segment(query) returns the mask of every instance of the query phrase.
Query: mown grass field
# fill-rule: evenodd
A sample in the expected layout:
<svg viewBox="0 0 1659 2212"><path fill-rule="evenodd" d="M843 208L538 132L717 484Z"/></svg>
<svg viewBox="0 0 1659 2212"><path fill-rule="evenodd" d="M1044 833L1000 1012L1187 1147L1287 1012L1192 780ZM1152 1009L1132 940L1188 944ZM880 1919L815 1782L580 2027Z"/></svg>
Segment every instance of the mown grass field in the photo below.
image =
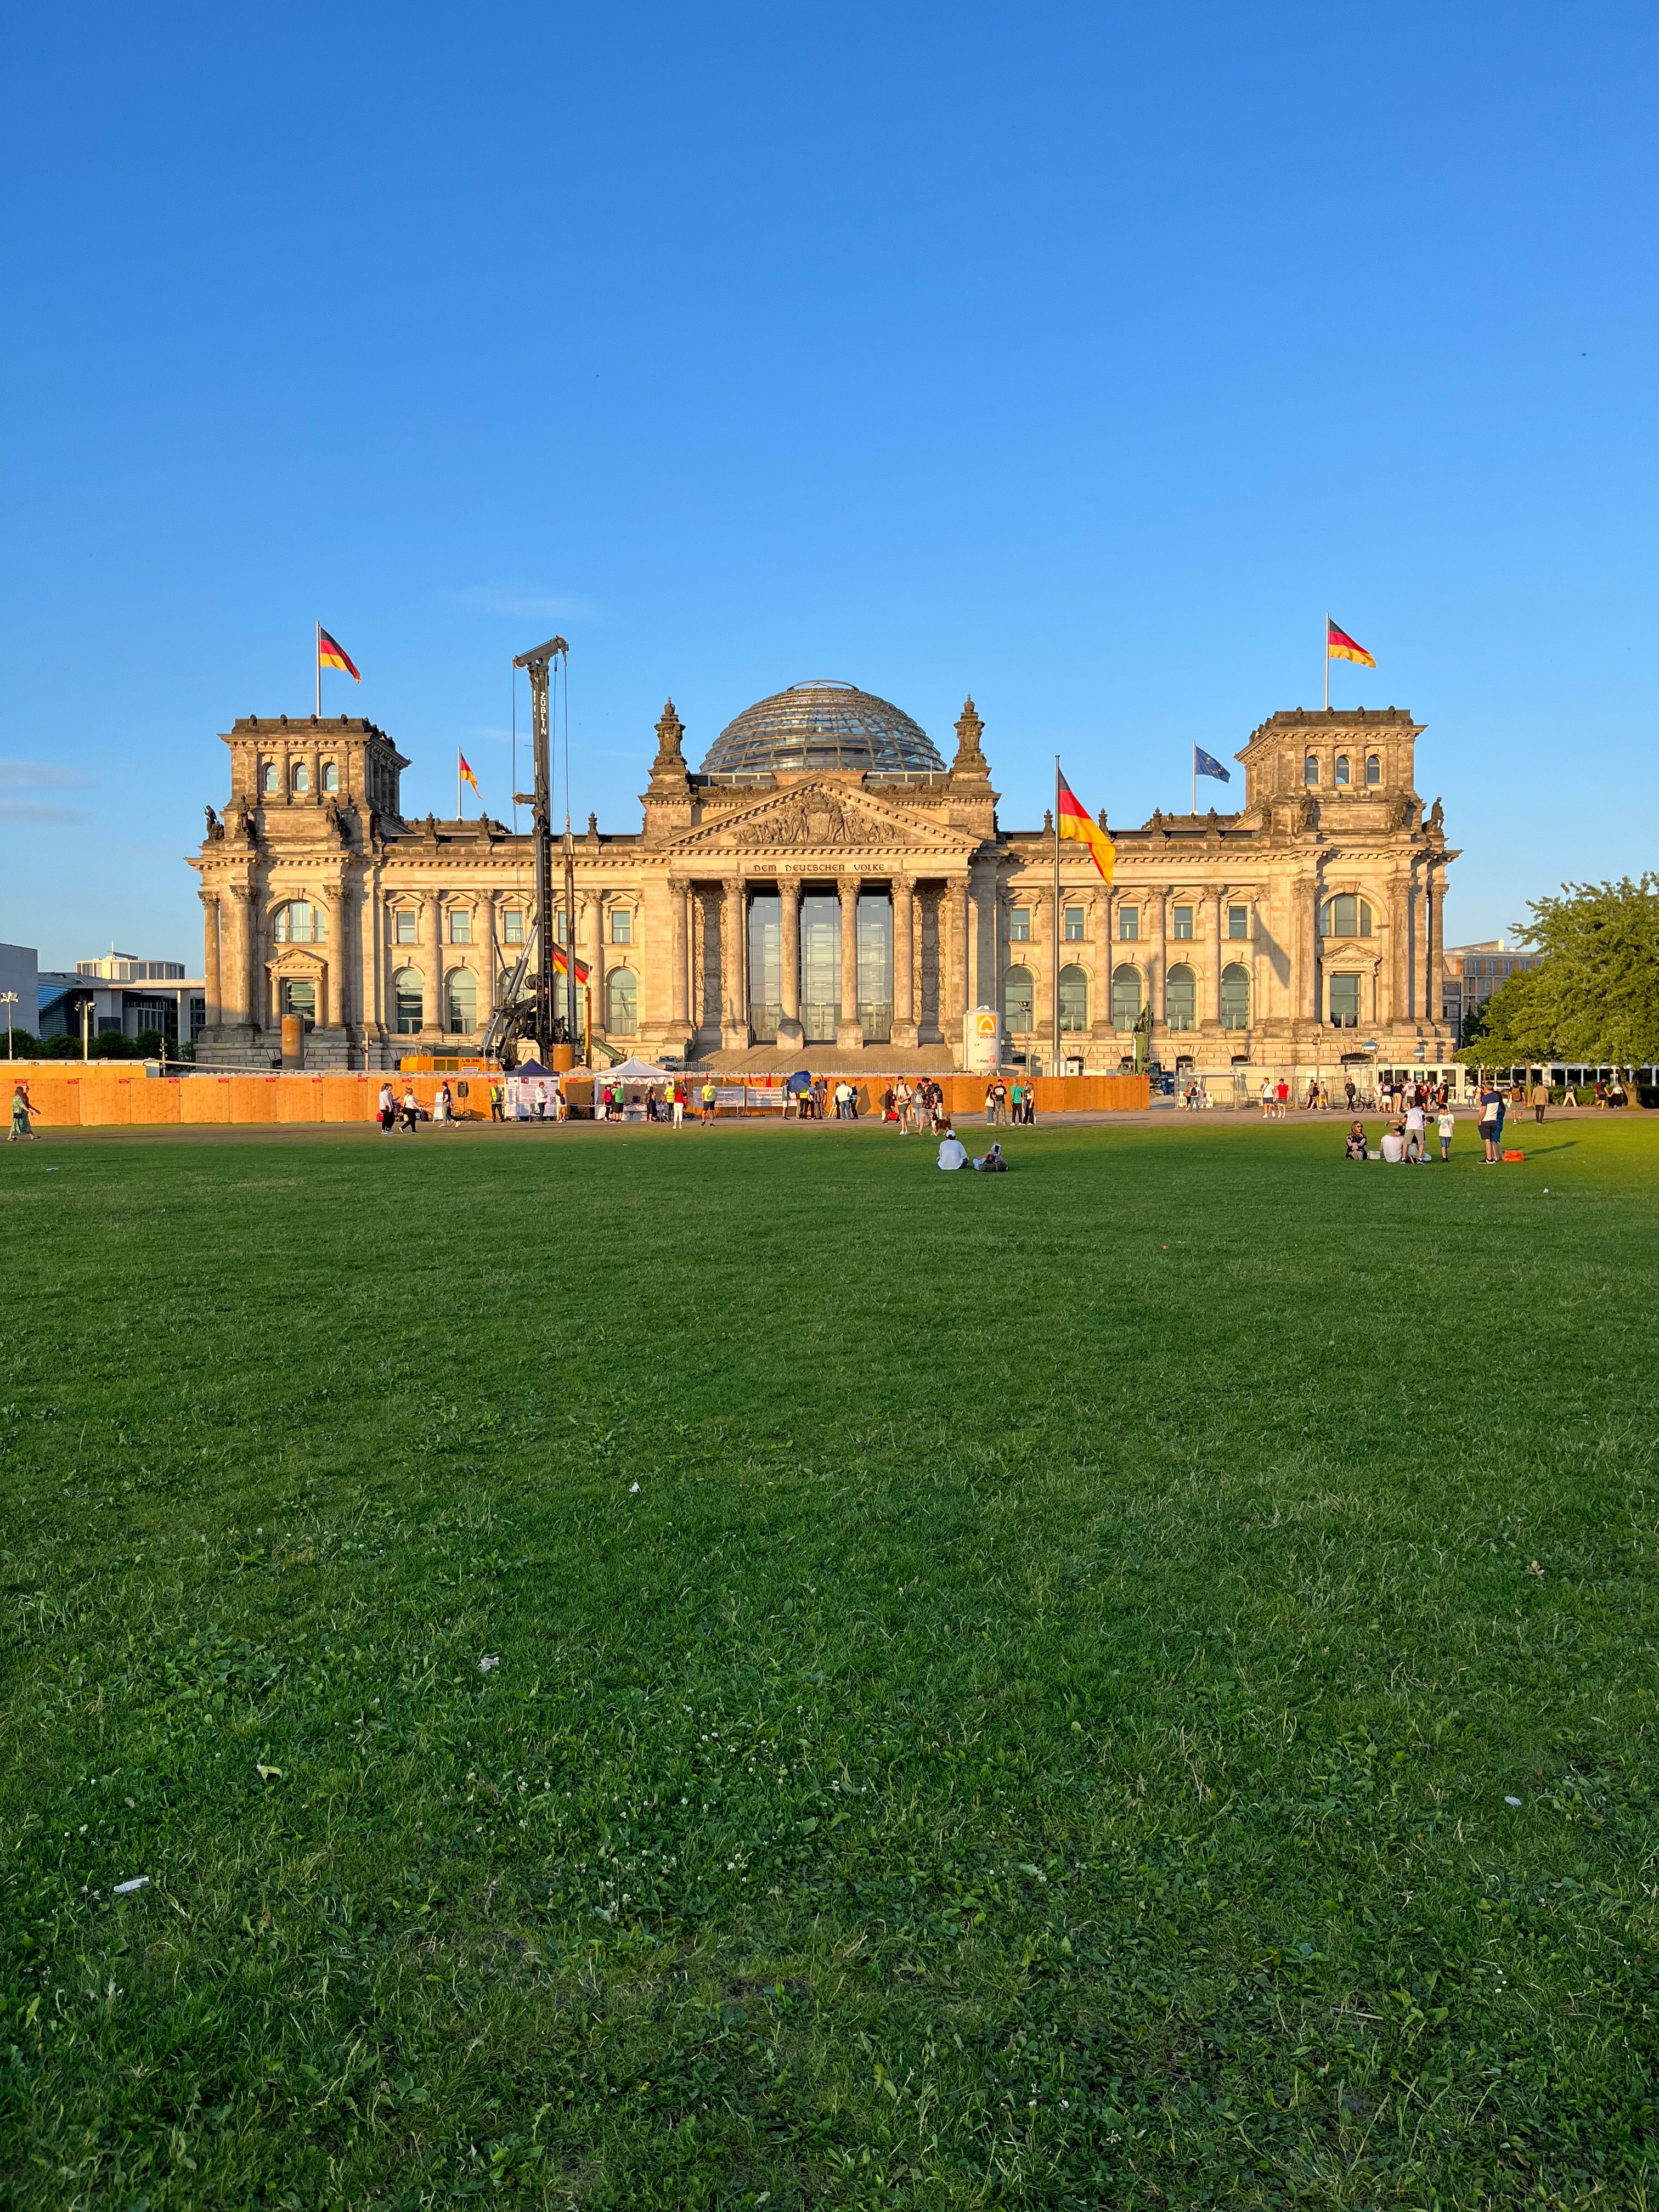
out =
<svg viewBox="0 0 1659 2212"><path fill-rule="evenodd" d="M1659 2199L1655 1352L1659 1126L1583 1118L1528 1133L1525 1168L1483 1170L1467 1127L1449 1170L1346 1166L1340 1123L1014 1132L1008 1177L939 1176L925 1146L874 1129L528 1132L387 1140L359 1132L49 1141L0 1154L7 1298L0 1377L6 1662L0 1696L0 2201L23 2208L414 2207L497 2194L549 2207L1639 2206Z"/></svg>

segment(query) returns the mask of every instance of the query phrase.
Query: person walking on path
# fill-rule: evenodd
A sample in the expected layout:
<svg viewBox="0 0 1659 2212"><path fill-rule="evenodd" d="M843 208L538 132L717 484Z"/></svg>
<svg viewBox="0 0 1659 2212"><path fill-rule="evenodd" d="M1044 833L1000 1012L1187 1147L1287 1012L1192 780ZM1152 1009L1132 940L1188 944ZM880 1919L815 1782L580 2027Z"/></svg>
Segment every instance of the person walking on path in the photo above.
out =
<svg viewBox="0 0 1659 2212"><path fill-rule="evenodd" d="M1287 1118L1289 1095L1289 1085L1287 1080L1281 1076L1274 1088L1274 1118L1281 1120Z"/></svg>
<svg viewBox="0 0 1659 2212"><path fill-rule="evenodd" d="M1545 1119L1546 1109L1549 1102L1549 1091L1540 1072L1540 1077L1533 1085L1530 1095L1530 1102L1534 1109L1536 1125L1542 1126Z"/></svg>
<svg viewBox="0 0 1659 2212"><path fill-rule="evenodd" d="M406 1133L413 1134L416 1131L420 1110L417 1097L410 1085L406 1088L402 1104L402 1122Z"/></svg>
<svg viewBox="0 0 1659 2212"><path fill-rule="evenodd" d="M31 1118L35 1110L29 1096L27 1082L22 1079L16 1079L11 1102L11 1124L8 1142L38 1140L38 1134L31 1127Z"/></svg>
<svg viewBox="0 0 1659 2212"><path fill-rule="evenodd" d="M450 1128L454 1126L453 1116L453 1097L447 1081L440 1085L434 1101L433 1118L434 1127Z"/></svg>
<svg viewBox="0 0 1659 2212"><path fill-rule="evenodd" d="M391 1133L395 1127L397 1116L397 1106L392 1088L388 1081L381 1085L378 1101L378 1112L382 1133Z"/></svg>

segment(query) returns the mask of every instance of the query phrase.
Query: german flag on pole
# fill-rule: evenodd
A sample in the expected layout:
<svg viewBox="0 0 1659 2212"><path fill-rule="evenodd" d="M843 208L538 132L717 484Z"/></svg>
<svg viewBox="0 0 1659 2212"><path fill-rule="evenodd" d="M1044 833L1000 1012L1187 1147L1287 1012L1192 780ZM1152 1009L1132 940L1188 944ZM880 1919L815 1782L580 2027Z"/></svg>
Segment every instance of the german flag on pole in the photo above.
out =
<svg viewBox="0 0 1659 2212"><path fill-rule="evenodd" d="M1373 657L1336 624L1328 615L1328 659L1340 659L1374 669L1376 665Z"/></svg>
<svg viewBox="0 0 1659 2212"><path fill-rule="evenodd" d="M458 779L465 781L473 790L476 796L481 796L475 775L470 766L466 762L464 754L458 750Z"/></svg>
<svg viewBox="0 0 1659 2212"><path fill-rule="evenodd" d="M358 670L344 650L331 635L319 625L317 642L319 669L330 669L346 673L355 681L361 681Z"/></svg>
<svg viewBox="0 0 1659 2212"><path fill-rule="evenodd" d="M552 966L555 973L563 975L568 972L568 957L566 948L556 941L553 949ZM585 984L589 981L589 965L578 957L575 963L576 978L579 983Z"/></svg>
<svg viewBox="0 0 1659 2212"><path fill-rule="evenodd" d="M1057 826L1059 837L1085 844L1104 883L1112 883L1115 854L1115 847L1105 830L1091 817L1057 769Z"/></svg>

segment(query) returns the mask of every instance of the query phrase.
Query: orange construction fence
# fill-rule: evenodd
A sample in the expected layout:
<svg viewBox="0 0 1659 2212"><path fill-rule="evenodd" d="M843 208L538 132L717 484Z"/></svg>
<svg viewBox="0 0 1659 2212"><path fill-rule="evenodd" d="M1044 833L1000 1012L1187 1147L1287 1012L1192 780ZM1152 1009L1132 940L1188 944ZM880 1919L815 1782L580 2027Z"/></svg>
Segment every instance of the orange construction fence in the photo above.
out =
<svg viewBox="0 0 1659 2212"><path fill-rule="evenodd" d="M94 1064L67 1068L60 1062L16 1062L8 1071L13 1080L24 1080L41 1127L362 1122L375 1119L380 1086L389 1079L398 1100L410 1087L429 1113L441 1082L448 1081L458 1119L489 1119L489 1076L314 1073L153 1077ZM1037 1112L1134 1110L1150 1104L1146 1077L1112 1075L1035 1079ZM734 1110L736 1091L746 1092L746 1110L762 1115L781 1108L781 1082L715 1077L726 1115ZM986 1079L978 1076L939 1076L949 1114L966 1119L983 1115ZM879 1114L884 1077L857 1083L860 1116ZM578 1109L592 1108L592 1079L566 1079L567 1095ZM685 1079L695 1109L705 1079L696 1072Z"/></svg>

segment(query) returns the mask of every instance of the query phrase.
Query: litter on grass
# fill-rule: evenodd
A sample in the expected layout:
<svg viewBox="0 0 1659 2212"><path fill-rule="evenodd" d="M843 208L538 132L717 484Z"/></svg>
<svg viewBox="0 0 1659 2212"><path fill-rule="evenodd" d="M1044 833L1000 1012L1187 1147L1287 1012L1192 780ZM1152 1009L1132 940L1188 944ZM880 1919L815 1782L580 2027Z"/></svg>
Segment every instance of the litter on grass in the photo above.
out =
<svg viewBox="0 0 1659 2212"><path fill-rule="evenodd" d="M1528 1571L1530 1576L1542 1580L1545 1572L1538 1560L1534 1559L1529 1563Z"/></svg>
<svg viewBox="0 0 1659 2212"><path fill-rule="evenodd" d="M501 1662L499 1656L487 1656L481 1658L478 1663L478 1670L482 1674L499 1667Z"/></svg>
<svg viewBox="0 0 1659 2212"><path fill-rule="evenodd" d="M629 1494L637 1494L640 1491L641 1486L636 1481L630 1486Z"/></svg>
<svg viewBox="0 0 1659 2212"><path fill-rule="evenodd" d="M273 1765L268 1765L256 1763L256 1771L261 1780L281 1778L283 1770Z"/></svg>
<svg viewBox="0 0 1659 2212"><path fill-rule="evenodd" d="M1520 1808L1523 1801L1520 1797L1512 1796L1506 1796L1504 1801L1507 1805L1512 1808Z"/></svg>
<svg viewBox="0 0 1659 2212"><path fill-rule="evenodd" d="M142 1875L114 1885L112 1894L122 1894L134 1892L149 1884L150 1877Z"/></svg>

